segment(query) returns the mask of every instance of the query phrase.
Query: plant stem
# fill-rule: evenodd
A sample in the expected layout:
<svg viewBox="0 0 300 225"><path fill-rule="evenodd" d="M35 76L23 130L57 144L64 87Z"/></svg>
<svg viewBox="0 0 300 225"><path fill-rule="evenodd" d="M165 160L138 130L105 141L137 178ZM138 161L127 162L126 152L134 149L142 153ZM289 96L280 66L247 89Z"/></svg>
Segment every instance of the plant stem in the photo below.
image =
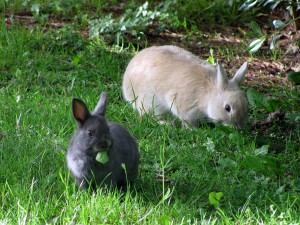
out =
<svg viewBox="0 0 300 225"><path fill-rule="evenodd" d="M295 25L296 30L300 30L300 18L299 20L300 16L300 11L297 11L297 1L292 1L292 5L293 17Z"/></svg>

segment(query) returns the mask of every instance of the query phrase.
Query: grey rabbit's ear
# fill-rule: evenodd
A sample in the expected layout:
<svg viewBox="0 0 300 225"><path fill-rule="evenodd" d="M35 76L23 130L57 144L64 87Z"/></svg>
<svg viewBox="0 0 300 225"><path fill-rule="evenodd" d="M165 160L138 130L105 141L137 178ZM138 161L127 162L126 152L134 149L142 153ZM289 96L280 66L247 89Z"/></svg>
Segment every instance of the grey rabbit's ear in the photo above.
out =
<svg viewBox="0 0 300 225"><path fill-rule="evenodd" d="M226 72L223 67L221 63L220 63L218 59L216 63L217 71L217 85L218 89L220 89L227 85L228 83L228 78Z"/></svg>
<svg viewBox="0 0 300 225"><path fill-rule="evenodd" d="M247 73L248 66L248 62L244 62L243 64L236 73L232 79L232 81L238 84L239 86L242 83L245 77L246 71Z"/></svg>
<svg viewBox="0 0 300 225"><path fill-rule="evenodd" d="M86 105L83 101L77 98L73 98L72 103L72 109L73 115L76 121L81 125L83 125L87 118L91 115L89 110Z"/></svg>
<svg viewBox="0 0 300 225"><path fill-rule="evenodd" d="M94 113L100 115L104 117L105 116L107 101L107 96L106 92L102 92L101 96L97 105L94 110Z"/></svg>

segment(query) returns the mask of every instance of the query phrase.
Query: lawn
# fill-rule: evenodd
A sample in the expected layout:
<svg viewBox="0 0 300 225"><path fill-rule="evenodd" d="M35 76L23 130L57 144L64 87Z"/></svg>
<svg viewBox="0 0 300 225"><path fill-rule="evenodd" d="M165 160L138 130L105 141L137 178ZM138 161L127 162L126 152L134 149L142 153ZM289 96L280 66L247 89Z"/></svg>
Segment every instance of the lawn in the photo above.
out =
<svg viewBox="0 0 300 225"><path fill-rule="evenodd" d="M10 3L1 3L0 46L0 224L300 224L300 144L299 120L300 114L299 86L294 86L287 81L285 71L280 70L273 76L266 76L276 63L289 67L280 51L276 57L265 50L254 56L243 51L249 41L245 39L232 45L214 42L205 44L208 33L220 41L219 32L205 31L193 26L176 25L178 30L176 37L165 34L154 36L152 29L139 38L139 46L134 37L126 34L117 47L113 34L109 33L89 38L90 19L92 14L101 12L118 14L120 9L109 5L121 1L85 1L88 6L82 5L77 1L60 11L47 1L34 2L17 0ZM204 59L221 58L227 71L231 72L239 68L243 60L250 60L249 75L243 88L247 93L250 109L248 126L241 130L208 124L192 129L170 123L161 126L151 114L141 118L123 98L121 87L123 74L128 63L138 49L142 48L146 39L148 44L175 44L191 50ZM72 116L71 103L73 97L81 98L93 110L102 91L106 91L108 96L107 118L125 126L138 143L140 155L139 176L131 190L124 193L118 190L99 189L95 192L77 190L74 180L67 171L66 154L69 140L76 129L76 123ZM223 38L230 31L217 28ZM280 115L268 121L267 116L275 112ZM200 42L204 43L201 48L193 48L194 44ZM272 65L265 68L258 65ZM36 15L37 9L42 10Z"/></svg>

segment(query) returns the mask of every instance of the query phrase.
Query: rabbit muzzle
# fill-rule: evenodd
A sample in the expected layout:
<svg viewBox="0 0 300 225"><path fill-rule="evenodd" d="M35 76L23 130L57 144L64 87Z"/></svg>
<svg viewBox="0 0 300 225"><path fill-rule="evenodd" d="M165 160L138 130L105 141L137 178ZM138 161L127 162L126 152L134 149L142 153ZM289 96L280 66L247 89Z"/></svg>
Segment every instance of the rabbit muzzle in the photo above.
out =
<svg viewBox="0 0 300 225"><path fill-rule="evenodd" d="M109 138L108 140L102 141L96 144L98 145L94 146L93 151L96 153L103 151L108 151L112 145L112 142Z"/></svg>

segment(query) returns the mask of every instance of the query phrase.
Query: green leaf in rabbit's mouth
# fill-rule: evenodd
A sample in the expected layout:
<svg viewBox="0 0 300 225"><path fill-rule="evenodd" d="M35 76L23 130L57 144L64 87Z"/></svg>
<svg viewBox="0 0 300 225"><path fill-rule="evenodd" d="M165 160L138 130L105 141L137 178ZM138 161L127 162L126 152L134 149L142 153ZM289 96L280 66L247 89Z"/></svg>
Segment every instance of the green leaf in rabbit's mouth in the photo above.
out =
<svg viewBox="0 0 300 225"><path fill-rule="evenodd" d="M100 162L98 163L104 164L108 162L109 160L108 155L106 149L105 151L101 151L97 153L96 157L96 161Z"/></svg>

